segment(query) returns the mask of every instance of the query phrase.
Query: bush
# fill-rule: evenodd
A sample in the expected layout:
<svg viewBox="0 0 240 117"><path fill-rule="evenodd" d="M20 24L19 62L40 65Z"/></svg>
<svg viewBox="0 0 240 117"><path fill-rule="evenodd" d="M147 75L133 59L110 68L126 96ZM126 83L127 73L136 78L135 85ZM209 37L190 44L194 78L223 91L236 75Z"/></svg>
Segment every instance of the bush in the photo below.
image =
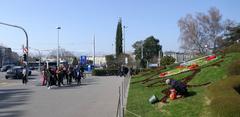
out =
<svg viewBox="0 0 240 117"><path fill-rule="evenodd" d="M234 75L240 75L240 60L239 60L232 62L228 68L228 74L229 76Z"/></svg>
<svg viewBox="0 0 240 117"><path fill-rule="evenodd" d="M227 53L240 52L240 43L237 43L233 44L229 46L224 49L224 52Z"/></svg>
<svg viewBox="0 0 240 117"><path fill-rule="evenodd" d="M165 56L161 59L160 63L162 63L160 64L164 66L172 64L175 62L175 58L174 58L171 56Z"/></svg>
<svg viewBox="0 0 240 117"><path fill-rule="evenodd" d="M114 69L95 69L94 71L93 69L92 75L97 76L107 76L118 75L118 70Z"/></svg>
<svg viewBox="0 0 240 117"><path fill-rule="evenodd" d="M239 117L240 115L240 102L239 93L236 89L240 87L240 76L234 76L227 78L217 82L208 87L207 94L208 98L210 99L210 103L209 108L211 113L213 117Z"/></svg>

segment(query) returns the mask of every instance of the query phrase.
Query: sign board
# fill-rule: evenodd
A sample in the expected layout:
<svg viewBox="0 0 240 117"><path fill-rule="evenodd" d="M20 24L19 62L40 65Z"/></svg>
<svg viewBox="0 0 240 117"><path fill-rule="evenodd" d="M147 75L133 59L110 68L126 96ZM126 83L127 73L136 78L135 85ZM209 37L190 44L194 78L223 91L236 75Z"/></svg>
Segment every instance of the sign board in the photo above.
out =
<svg viewBox="0 0 240 117"><path fill-rule="evenodd" d="M87 56L80 56L80 64L83 65L87 63Z"/></svg>

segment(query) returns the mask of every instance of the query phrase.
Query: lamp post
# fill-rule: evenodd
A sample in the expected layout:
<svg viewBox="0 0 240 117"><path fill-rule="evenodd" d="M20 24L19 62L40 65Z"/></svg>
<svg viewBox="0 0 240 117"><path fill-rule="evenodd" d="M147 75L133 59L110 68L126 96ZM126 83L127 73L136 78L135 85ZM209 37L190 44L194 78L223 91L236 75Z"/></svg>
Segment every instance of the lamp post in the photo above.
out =
<svg viewBox="0 0 240 117"><path fill-rule="evenodd" d="M15 25L5 23L1 22L0 23L0 24L12 27L18 28L22 30L25 34L26 38L26 51L27 49L26 54L26 69L27 67L26 72L26 78L28 78L28 46L29 48L28 43L28 35L26 31L23 27Z"/></svg>
<svg viewBox="0 0 240 117"><path fill-rule="evenodd" d="M59 32L61 28L62 27L56 27L58 33L58 37L57 44L58 44L57 49L57 67L59 67Z"/></svg>
<svg viewBox="0 0 240 117"><path fill-rule="evenodd" d="M124 55L125 53L125 49L126 43L125 45L126 39L126 28L129 28L127 26L123 26L124 30Z"/></svg>
<svg viewBox="0 0 240 117"><path fill-rule="evenodd" d="M142 70L143 67L143 45L144 41L142 41L141 44L141 61L140 64Z"/></svg>
<svg viewBox="0 0 240 117"><path fill-rule="evenodd" d="M205 55L208 55L208 45L206 45L208 44L204 45L205 49L206 53L205 51Z"/></svg>
<svg viewBox="0 0 240 117"><path fill-rule="evenodd" d="M37 51L38 51L39 57L39 69L38 67L39 71L40 73L41 71L41 52L40 51L42 50L34 48L29 48Z"/></svg>
<svg viewBox="0 0 240 117"><path fill-rule="evenodd" d="M141 59L143 59L143 44L144 42L142 40L141 47Z"/></svg>
<svg viewBox="0 0 240 117"><path fill-rule="evenodd" d="M95 68L95 35L94 33L93 42L93 65Z"/></svg>

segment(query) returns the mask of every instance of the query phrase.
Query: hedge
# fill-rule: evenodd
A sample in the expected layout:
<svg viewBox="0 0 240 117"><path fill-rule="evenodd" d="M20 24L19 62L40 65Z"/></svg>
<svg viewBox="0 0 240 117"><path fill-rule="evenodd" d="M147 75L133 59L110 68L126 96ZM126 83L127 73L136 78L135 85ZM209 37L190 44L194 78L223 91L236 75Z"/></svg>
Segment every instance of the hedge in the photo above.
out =
<svg viewBox="0 0 240 117"><path fill-rule="evenodd" d="M118 75L118 70L116 69L95 69L94 71L93 69L92 75L97 76L107 76Z"/></svg>
<svg viewBox="0 0 240 117"><path fill-rule="evenodd" d="M213 117L240 117L240 90L240 76L232 76L214 83L207 88L207 96L210 100L210 104L209 106L210 112Z"/></svg>

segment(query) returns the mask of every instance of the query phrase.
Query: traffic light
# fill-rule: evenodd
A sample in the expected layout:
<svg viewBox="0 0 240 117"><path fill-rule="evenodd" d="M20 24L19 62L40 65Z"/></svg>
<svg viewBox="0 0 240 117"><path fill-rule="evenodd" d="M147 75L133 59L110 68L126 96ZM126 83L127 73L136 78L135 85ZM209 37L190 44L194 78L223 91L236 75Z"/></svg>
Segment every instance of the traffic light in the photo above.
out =
<svg viewBox="0 0 240 117"><path fill-rule="evenodd" d="M27 61L27 55L25 54L23 54L23 61Z"/></svg>

